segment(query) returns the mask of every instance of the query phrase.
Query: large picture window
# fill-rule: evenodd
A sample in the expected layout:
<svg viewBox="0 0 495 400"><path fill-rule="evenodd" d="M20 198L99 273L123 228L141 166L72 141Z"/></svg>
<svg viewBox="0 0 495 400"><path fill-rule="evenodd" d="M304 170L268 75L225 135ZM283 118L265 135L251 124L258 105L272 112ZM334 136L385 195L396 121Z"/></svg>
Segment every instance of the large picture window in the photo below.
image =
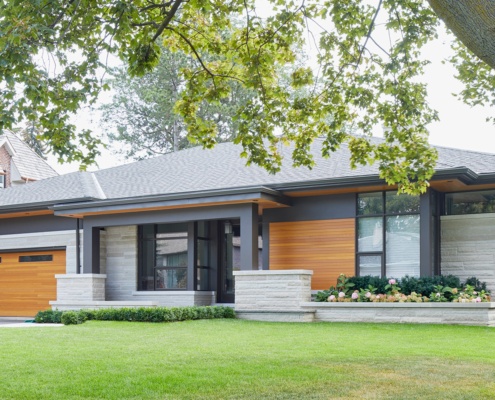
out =
<svg viewBox="0 0 495 400"><path fill-rule="evenodd" d="M139 227L140 258L139 283L139 290L187 290L188 243L188 223L180 223L178 224L146 225Z"/></svg>
<svg viewBox="0 0 495 400"><path fill-rule="evenodd" d="M419 196L399 195L394 192L375 192L371 193L359 194L357 198L357 273L362 276L366 275L385 276L399 278L405 275L420 276L420 231Z"/></svg>

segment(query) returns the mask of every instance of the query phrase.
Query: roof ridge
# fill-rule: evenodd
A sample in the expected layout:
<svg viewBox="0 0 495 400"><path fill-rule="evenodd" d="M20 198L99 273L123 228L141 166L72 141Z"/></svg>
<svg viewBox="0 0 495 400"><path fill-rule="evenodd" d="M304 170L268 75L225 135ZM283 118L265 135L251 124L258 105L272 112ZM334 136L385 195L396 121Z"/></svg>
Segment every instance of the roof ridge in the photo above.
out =
<svg viewBox="0 0 495 400"><path fill-rule="evenodd" d="M80 171L77 173L79 176L79 180L84 197L92 198L105 199L107 198L100 185L94 174L94 173L86 171Z"/></svg>
<svg viewBox="0 0 495 400"><path fill-rule="evenodd" d="M103 199L107 199L107 197L104 192L96 176L93 172L90 172L92 178L99 196L99 198Z"/></svg>

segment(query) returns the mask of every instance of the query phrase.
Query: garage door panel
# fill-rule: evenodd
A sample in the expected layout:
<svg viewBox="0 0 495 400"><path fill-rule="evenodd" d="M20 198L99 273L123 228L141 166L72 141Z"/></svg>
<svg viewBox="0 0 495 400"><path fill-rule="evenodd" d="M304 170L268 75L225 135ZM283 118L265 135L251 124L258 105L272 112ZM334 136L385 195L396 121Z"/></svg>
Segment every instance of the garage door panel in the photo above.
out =
<svg viewBox="0 0 495 400"><path fill-rule="evenodd" d="M58 250L56 251L22 252L14 253L4 253L0 254L1 259L0 266L0 316L34 316L38 311L48 309L50 300L56 300L56 283L55 274L64 274L66 271L66 254L65 250ZM47 256L52 255L52 261L32 261L20 262L20 257L29 256Z"/></svg>

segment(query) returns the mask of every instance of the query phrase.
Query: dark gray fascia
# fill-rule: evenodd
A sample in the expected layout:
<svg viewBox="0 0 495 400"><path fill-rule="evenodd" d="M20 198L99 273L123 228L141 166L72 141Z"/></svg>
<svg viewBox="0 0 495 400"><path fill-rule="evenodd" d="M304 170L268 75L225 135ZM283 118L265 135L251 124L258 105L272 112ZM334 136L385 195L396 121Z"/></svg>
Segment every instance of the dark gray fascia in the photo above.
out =
<svg viewBox="0 0 495 400"><path fill-rule="evenodd" d="M365 176L347 177L308 181L302 182L286 183L270 185L270 187L282 192L288 192L306 190L348 188L364 186L381 185L387 185L386 181L380 178L376 175L367 175ZM479 175L478 175L467 167L461 167L457 168L453 168L436 171L431 180L450 179L458 179L466 184L471 184L478 179Z"/></svg>
<svg viewBox="0 0 495 400"><path fill-rule="evenodd" d="M480 176L470 169L466 167L458 167L456 168L452 168L439 170L435 172L431 180L457 179L464 183L468 185L474 183Z"/></svg>
<svg viewBox="0 0 495 400"><path fill-rule="evenodd" d="M302 182L286 183L270 185L270 187L281 192L287 192L304 190L327 189L351 187L366 185L380 184L382 185L387 183L376 175L368 175L366 176L346 177L307 181Z"/></svg>
<svg viewBox="0 0 495 400"><path fill-rule="evenodd" d="M64 200L53 201L41 202L35 202L19 204L9 205L0 205L0 214L7 214L19 212L25 212L40 211L51 210L58 203L56 202L64 201L64 204L73 203L77 203L91 201L96 199L92 197L79 198Z"/></svg>
<svg viewBox="0 0 495 400"><path fill-rule="evenodd" d="M479 174L479 176L476 182L478 184L486 184L495 183L495 173L482 173L484 174Z"/></svg>
<svg viewBox="0 0 495 400"><path fill-rule="evenodd" d="M266 200L289 206L291 204L291 200L277 191L264 187L250 187L248 188L215 190L202 192L194 192L166 195L158 195L128 198L103 200L96 200L91 202L87 202L67 204L57 204L52 207L56 215L62 215L77 214L91 212L121 211L159 207L168 207L177 206L196 205L200 206L206 203L213 203L239 201L247 201Z"/></svg>

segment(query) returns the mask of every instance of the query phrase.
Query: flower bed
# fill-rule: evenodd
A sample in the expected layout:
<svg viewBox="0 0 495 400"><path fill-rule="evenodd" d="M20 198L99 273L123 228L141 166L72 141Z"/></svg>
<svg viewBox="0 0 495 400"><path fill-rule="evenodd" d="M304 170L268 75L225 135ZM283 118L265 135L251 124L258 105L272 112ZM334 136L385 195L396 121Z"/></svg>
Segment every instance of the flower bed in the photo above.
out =
<svg viewBox="0 0 495 400"><path fill-rule="evenodd" d="M377 293L377 288L369 284L365 287L359 287L342 273L338 278L336 287L332 287L325 291L319 292L316 296L316 301L325 302L366 302L405 303L445 302L464 303L472 303L491 302L490 295L482 288L487 286L473 277L470 281L477 282L479 287L474 286L466 283L461 287L454 287L444 286L440 284L433 285L428 295L423 295L414 291L407 293L402 293L399 281L393 278L388 279L387 284L383 286L384 293ZM439 279L448 279L448 277L439 277ZM411 279L407 276L406 281ZM422 280L414 278L419 282Z"/></svg>

